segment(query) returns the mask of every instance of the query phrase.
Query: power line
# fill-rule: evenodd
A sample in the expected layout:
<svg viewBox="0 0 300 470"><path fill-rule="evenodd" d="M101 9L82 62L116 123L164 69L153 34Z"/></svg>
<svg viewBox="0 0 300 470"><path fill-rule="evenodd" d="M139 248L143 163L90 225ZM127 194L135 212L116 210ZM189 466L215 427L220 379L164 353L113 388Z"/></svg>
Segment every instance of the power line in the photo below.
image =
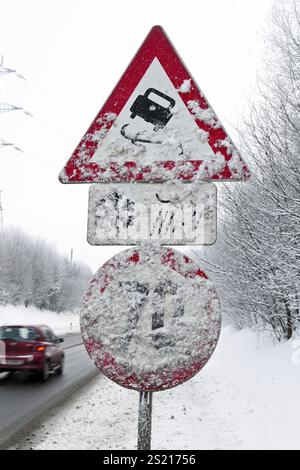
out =
<svg viewBox="0 0 300 470"><path fill-rule="evenodd" d="M22 107L18 106L8 103L4 102L0 102L0 113L10 112L15 111L22 111L26 116L33 117L32 114ZM0 54L0 76L7 74L12 73L16 74L18 78L25 80L25 78L15 70L10 68L7 68L3 66L4 56ZM7 142L6 140L0 138L0 147L11 147L15 150L23 153L22 149L21 149L11 142Z"/></svg>
<svg viewBox="0 0 300 470"><path fill-rule="evenodd" d="M17 151L21 152L22 154L23 152L23 150L11 142L7 142L7 141L1 138L0 139L0 147L10 147Z"/></svg>
<svg viewBox="0 0 300 470"><path fill-rule="evenodd" d="M0 137L0 149L2 147L7 149L11 148L24 155L34 159L52 168L57 168L53 164L36 156L29 152L17 146L12 142L8 142L8 141ZM4 102L0 102L0 114L5 112L22 111L27 117L35 118L30 112L23 108L23 107ZM14 73L17 77L21 79L26 80L24 76L20 74L17 70L3 67L4 56L0 54L0 76L10 73ZM42 125L58 134L63 138L68 141L72 141L72 139L61 132L52 125L38 118L37 122ZM41 90L44 94L46 93L42 90Z"/></svg>
<svg viewBox="0 0 300 470"><path fill-rule="evenodd" d="M2 102L0 102L0 113L14 111L19 110L23 110L23 108L22 107L18 107L14 105L8 103Z"/></svg>

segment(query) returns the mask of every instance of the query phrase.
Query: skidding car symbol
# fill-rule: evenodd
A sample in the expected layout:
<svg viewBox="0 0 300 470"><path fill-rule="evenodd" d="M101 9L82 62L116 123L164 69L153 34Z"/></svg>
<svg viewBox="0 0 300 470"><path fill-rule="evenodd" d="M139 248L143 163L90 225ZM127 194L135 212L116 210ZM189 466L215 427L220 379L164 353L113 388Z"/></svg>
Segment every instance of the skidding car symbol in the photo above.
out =
<svg viewBox="0 0 300 470"><path fill-rule="evenodd" d="M175 105L175 100L163 93L153 88L149 88L143 95L138 95L136 99L130 109L131 113L132 113L130 117L133 119L137 116L154 125L154 131L157 131L163 128L169 121L173 115L171 110ZM169 105L165 107L150 99L149 96L152 93L157 95L167 101Z"/></svg>

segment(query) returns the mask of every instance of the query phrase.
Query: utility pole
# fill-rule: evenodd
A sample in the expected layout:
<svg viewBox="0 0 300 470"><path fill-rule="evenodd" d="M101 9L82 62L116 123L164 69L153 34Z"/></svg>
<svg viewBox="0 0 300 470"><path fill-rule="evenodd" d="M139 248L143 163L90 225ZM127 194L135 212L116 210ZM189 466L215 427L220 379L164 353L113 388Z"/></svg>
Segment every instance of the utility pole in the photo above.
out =
<svg viewBox="0 0 300 470"><path fill-rule="evenodd" d="M71 266L73 263L73 255L74 253L73 248L71 248L70 257Z"/></svg>
<svg viewBox="0 0 300 470"><path fill-rule="evenodd" d="M3 210L2 201L2 190L0 190L0 229L3 230L4 226Z"/></svg>

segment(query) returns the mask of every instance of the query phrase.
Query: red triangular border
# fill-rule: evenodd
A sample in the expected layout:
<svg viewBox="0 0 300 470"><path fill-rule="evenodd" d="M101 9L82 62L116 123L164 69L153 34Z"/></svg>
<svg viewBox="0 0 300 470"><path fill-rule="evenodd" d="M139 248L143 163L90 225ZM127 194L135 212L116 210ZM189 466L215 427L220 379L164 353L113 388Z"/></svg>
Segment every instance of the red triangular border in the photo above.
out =
<svg viewBox="0 0 300 470"><path fill-rule="evenodd" d="M171 161L156 162L151 166L138 166L135 161L129 161L121 166L114 162L102 166L91 160L99 144L99 135L105 136L116 118L111 118L112 114L118 116L156 56L177 90L185 80L192 80L189 93L179 93L187 108L189 101L197 101L201 109L206 109L210 106L183 63L161 26L154 26L118 83L61 172L59 178L62 183L74 183L148 181L162 181L175 179L192 180L202 173L200 179L211 180L245 180L250 176L250 172L232 143L223 127L214 127L202 121L194 119L198 126L209 133L209 144L215 153L220 152L225 159L226 164L221 171L212 174L210 169L204 166L208 164L200 160L179 162ZM221 143L225 138L229 139L231 151ZM231 165L233 154L236 161Z"/></svg>

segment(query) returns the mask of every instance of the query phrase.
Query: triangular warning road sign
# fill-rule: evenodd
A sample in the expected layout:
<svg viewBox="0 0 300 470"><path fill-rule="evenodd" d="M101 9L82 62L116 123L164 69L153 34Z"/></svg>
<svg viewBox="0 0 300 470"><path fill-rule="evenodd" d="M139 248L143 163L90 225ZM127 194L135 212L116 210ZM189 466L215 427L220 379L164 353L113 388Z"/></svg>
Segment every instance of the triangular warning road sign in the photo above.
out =
<svg viewBox="0 0 300 470"><path fill-rule="evenodd" d="M249 177L249 170L203 94L197 86L161 27L156 25L151 30L144 42L117 85L60 174L60 181L64 183L91 182L140 181L195 180L240 180Z"/></svg>

